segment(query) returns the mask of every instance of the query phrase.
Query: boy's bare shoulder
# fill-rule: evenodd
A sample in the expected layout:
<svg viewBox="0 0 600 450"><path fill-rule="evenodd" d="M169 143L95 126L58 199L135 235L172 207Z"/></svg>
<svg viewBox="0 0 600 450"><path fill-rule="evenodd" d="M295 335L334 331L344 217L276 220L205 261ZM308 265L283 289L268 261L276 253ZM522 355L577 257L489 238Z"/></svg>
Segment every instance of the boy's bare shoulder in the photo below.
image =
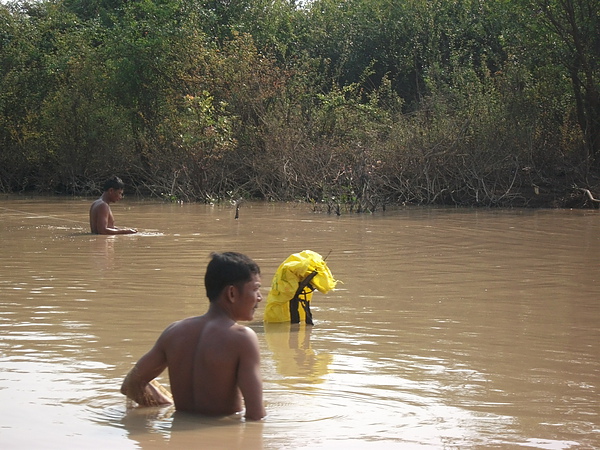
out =
<svg viewBox="0 0 600 450"><path fill-rule="evenodd" d="M201 315L196 317L190 317L176 321L167 326L162 333L159 340L171 339L169 338L185 335L193 331L198 329L201 325Z"/></svg>
<svg viewBox="0 0 600 450"><path fill-rule="evenodd" d="M238 326L232 328L230 331L232 335L232 339L240 346L244 346L249 345L254 346L254 345L258 346L258 338L255 331L249 327L239 324L235 324Z"/></svg>
<svg viewBox="0 0 600 450"><path fill-rule="evenodd" d="M92 203L91 208L94 209L100 209L105 208L109 206L102 198L98 198Z"/></svg>
<svg viewBox="0 0 600 450"><path fill-rule="evenodd" d="M204 342L210 342L219 341L223 345L237 346L258 344L258 339L255 331L244 325L221 320L211 320L205 316L195 316L186 318L172 323L165 329L158 340L162 343L177 341L184 339L195 338L199 338L202 334Z"/></svg>
<svg viewBox="0 0 600 450"><path fill-rule="evenodd" d="M240 350L244 347L258 342L256 334L252 329L244 325L237 323L213 327L214 323L210 325L210 331L207 327L206 331L209 331L214 339L219 341L224 345L231 349Z"/></svg>

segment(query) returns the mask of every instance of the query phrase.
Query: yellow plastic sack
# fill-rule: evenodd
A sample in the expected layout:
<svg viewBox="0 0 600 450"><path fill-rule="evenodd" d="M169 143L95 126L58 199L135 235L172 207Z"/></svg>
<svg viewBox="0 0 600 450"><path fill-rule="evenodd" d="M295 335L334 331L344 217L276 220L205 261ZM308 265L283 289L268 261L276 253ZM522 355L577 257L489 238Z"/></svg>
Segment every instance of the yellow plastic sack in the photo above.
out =
<svg viewBox="0 0 600 450"><path fill-rule="evenodd" d="M314 289L325 294L335 288L337 282L333 277L330 270L320 254L310 250L304 251L290 255L278 268L273 278L264 313L264 321L273 323L293 321L290 311L290 302L295 296L302 281L310 281L301 291L299 297L301 301L305 301L308 308ZM305 310L300 303L298 309L299 320L309 322Z"/></svg>

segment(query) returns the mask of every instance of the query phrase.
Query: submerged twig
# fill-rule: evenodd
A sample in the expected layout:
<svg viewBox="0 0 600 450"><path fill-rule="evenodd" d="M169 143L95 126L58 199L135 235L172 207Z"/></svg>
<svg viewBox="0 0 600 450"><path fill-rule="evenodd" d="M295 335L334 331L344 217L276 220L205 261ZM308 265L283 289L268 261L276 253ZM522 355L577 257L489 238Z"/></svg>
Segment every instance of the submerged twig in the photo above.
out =
<svg viewBox="0 0 600 450"><path fill-rule="evenodd" d="M235 201L235 219L237 220L239 217L239 212L242 201L242 199L238 199L240 200Z"/></svg>

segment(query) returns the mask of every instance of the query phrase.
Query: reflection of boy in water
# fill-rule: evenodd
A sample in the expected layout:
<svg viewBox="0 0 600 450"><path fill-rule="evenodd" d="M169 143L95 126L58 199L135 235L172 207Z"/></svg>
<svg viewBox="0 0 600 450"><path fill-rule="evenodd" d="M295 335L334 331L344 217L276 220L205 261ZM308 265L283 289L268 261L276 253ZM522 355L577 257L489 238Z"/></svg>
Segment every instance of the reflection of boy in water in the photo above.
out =
<svg viewBox="0 0 600 450"><path fill-rule="evenodd" d="M92 203L89 213L90 219L90 227L93 234L113 235L120 234L129 234L136 233L137 229L123 228L115 227L113 215L110 207L110 203L115 203L123 198L124 183L120 178L115 176L104 183L104 191L101 197Z"/></svg>
<svg viewBox="0 0 600 450"><path fill-rule="evenodd" d="M242 410L242 396L245 404L245 415L246 419L259 420L266 415L263 401L259 346L256 334L252 329L237 323L238 320L251 321L262 297L260 293L260 270L257 264L246 256L238 253L229 252L219 254L213 253L205 274L205 286L210 303L208 311L201 316L187 318L174 323L166 328L150 351L143 356L129 373L122 384L121 392L142 406L153 406L172 403L170 397L152 380L168 368L171 389L176 410L209 415L230 415Z"/></svg>

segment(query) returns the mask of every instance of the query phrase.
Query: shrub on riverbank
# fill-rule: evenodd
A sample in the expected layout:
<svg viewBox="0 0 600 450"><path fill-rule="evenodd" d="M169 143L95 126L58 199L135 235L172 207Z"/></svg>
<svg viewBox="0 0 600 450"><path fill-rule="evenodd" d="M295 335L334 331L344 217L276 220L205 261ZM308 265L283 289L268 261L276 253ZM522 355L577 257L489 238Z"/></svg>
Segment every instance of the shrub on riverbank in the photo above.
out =
<svg viewBox="0 0 600 450"><path fill-rule="evenodd" d="M71 1L0 4L0 77L0 190L94 194L105 177L117 172L137 194L187 201L209 201L244 198L307 201L330 211L373 211L395 203L500 206L563 206L588 199L579 188L593 188L598 177L600 134L599 76L595 43L600 30L597 15L580 15L587 8L598 12L597 3L586 0L546 8L545 0L494 2L388 2L384 0L317 0L300 6L288 1L241 1L230 7L215 3L178 0L123 2ZM564 21L573 11L576 22Z"/></svg>

